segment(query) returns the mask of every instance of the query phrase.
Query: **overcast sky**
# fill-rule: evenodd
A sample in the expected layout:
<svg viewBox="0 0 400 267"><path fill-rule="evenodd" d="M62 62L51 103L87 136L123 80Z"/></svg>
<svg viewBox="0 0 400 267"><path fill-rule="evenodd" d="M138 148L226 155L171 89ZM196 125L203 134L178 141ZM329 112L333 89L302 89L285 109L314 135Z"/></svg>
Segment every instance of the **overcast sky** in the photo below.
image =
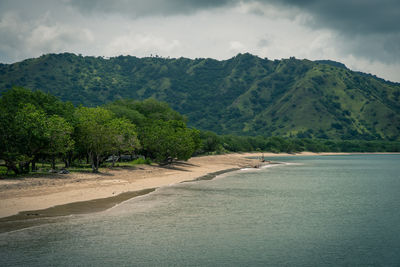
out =
<svg viewBox="0 0 400 267"><path fill-rule="evenodd" d="M48 53L71 52L78 54L108 57L122 55L130 55L143 57L157 54L164 57L175 57L227 59L239 53L247 52L271 59L278 59L291 57L312 59L329 59L342 62L352 69L374 74L385 79L400 82L400 0L233 0L52 0L0 0L0 63L10 63Z"/></svg>

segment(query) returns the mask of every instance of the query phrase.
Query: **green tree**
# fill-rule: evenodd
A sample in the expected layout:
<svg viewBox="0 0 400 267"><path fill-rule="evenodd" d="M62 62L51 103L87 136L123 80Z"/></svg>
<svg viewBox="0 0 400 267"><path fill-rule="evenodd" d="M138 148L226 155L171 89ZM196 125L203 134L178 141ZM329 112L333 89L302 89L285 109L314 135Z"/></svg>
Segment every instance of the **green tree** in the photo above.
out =
<svg viewBox="0 0 400 267"><path fill-rule="evenodd" d="M136 132L136 128L134 124L130 123L130 121L124 118L117 118L110 121L107 125L110 131L111 137L112 146L113 160L113 167L115 162L115 158L117 158L113 156L118 153L125 153L132 154L135 150L140 148L140 143Z"/></svg>
<svg viewBox="0 0 400 267"><path fill-rule="evenodd" d="M221 150L221 143L220 139L215 133L208 131L201 131L200 136L202 144L201 147L201 153L208 152L214 152L220 150Z"/></svg>
<svg viewBox="0 0 400 267"><path fill-rule="evenodd" d="M186 160L190 158L199 145L198 131L187 128L185 124L181 121L169 121L165 122L160 120L156 120L144 127L141 136L143 148L147 154L149 156L159 163L164 164L170 163L174 160Z"/></svg>
<svg viewBox="0 0 400 267"><path fill-rule="evenodd" d="M46 125L46 116L44 112L35 108L32 104L27 104L12 114L1 112L0 116L1 130L1 148L0 157L5 160L8 170L11 170L18 174L22 172L29 172L29 164L40 151L46 147L48 138L48 133Z"/></svg>
<svg viewBox="0 0 400 267"><path fill-rule="evenodd" d="M140 127L145 125L148 120L160 120L165 121L174 120L186 122L186 118L177 112L172 109L167 103L158 101L152 98L142 101L137 101L130 99L126 99L118 100L103 107L110 110L118 117L128 118L131 122Z"/></svg>
<svg viewBox="0 0 400 267"><path fill-rule="evenodd" d="M97 172L102 158L108 153L112 153L116 151L133 151L139 144L136 139L135 126L125 119L115 119L113 113L106 109L98 107L94 108L81 107L76 110L75 114L76 126L75 131L76 141L79 147L88 154L92 167L92 172Z"/></svg>
<svg viewBox="0 0 400 267"><path fill-rule="evenodd" d="M51 156L52 168L55 169L55 159L57 155L65 156L65 154L73 149L75 141L73 140L71 136L73 132L73 128L64 118L54 115L49 117L46 121L47 125L48 137L48 143L47 147L44 151L45 154Z"/></svg>

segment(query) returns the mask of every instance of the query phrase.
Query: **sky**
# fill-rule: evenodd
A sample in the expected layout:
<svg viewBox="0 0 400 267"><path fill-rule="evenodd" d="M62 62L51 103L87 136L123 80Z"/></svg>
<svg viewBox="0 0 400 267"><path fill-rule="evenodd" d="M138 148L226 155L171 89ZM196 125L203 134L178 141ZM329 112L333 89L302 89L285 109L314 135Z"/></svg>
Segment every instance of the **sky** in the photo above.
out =
<svg viewBox="0 0 400 267"><path fill-rule="evenodd" d="M351 69L373 74L391 81L400 82L400 0L394 0L145 0L24 0L0 0L0 63L11 63L49 53L69 52L89 56L99 56L110 57L124 55L143 57L158 55L163 57L212 58L221 60L230 58L240 53L248 52L262 58L275 59L294 57L301 59L328 59L341 62Z"/></svg>

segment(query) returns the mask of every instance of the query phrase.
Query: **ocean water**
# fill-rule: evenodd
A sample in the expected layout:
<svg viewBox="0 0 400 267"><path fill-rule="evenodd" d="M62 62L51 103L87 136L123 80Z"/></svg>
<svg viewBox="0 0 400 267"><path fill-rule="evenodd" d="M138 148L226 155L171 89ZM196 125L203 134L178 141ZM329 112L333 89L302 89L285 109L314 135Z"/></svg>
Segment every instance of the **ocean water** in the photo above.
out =
<svg viewBox="0 0 400 267"><path fill-rule="evenodd" d="M93 214L66 217L58 222L7 233L0 234L0 266L400 266L400 155L352 155L348 156L325 156L274 158L287 163L255 171L238 171L220 176L210 181L189 182L159 189L148 195L129 200L107 211Z"/></svg>

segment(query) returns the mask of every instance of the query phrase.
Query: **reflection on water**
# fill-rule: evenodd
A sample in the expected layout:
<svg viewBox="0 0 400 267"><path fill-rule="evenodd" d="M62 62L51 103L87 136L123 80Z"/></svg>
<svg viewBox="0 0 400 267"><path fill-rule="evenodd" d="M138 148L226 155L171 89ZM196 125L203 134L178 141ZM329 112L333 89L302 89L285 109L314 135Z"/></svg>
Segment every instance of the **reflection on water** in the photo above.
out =
<svg viewBox="0 0 400 267"><path fill-rule="evenodd" d="M184 265L227 266L238 265L263 266L267 265L312 266L336 265L359 266L396 266L400 261L400 212L398 205L400 201L400 155L364 155L358 156L291 157L278 160L299 164L284 165L253 172L240 171L209 181L201 181L162 188L148 195L133 199L107 211L90 215L70 216L63 221L0 235L0 266L28 265L32 266L55 265L62 266L89 265L98 266L120 265L127 266Z"/></svg>

